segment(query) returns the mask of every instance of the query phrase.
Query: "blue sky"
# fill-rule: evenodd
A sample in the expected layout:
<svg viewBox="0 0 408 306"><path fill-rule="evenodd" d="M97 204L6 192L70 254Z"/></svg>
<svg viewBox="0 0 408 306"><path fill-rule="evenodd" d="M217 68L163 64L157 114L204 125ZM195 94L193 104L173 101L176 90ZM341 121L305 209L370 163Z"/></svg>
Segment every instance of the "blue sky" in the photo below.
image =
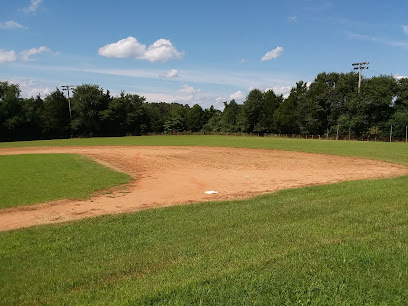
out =
<svg viewBox="0 0 408 306"><path fill-rule="evenodd" d="M336 1L304 0L282 1L232 1L142 0L134 1L2 0L0 7L0 81L19 83L24 97L40 94L44 96L62 85L97 84L117 95L122 91L144 95L149 102L164 101L222 107L222 102L234 98L241 103L252 88L264 90L272 88L276 93L285 95L300 80L310 83L319 72L351 72L353 62L368 61L370 68L363 73L368 77L383 74L408 77L408 1Z"/></svg>

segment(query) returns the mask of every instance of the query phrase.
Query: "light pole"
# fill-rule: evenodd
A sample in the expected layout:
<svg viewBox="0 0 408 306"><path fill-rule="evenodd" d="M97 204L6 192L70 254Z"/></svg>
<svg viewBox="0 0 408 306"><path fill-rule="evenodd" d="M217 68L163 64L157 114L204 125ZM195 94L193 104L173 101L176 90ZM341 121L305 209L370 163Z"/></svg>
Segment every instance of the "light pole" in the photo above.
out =
<svg viewBox="0 0 408 306"><path fill-rule="evenodd" d="M359 76L358 89L358 93L360 93L361 82L362 74L362 69L368 69L369 62L361 62L359 63L353 63L352 65L354 68L354 70L359 70Z"/></svg>
<svg viewBox="0 0 408 306"><path fill-rule="evenodd" d="M69 110L70 119L71 133L71 138L73 138L72 120L71 104L70 101L70 90L73 90L74 88L74 86L72 85L63 85L61 86L63 91L67 91L68 102Z"/></svg>

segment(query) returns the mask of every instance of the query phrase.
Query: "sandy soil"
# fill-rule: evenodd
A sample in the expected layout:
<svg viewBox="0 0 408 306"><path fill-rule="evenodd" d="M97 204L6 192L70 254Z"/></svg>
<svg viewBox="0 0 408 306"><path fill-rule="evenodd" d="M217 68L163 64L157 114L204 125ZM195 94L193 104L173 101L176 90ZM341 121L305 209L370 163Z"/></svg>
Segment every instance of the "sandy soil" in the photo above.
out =
<svg viewBox="0 0 408 306"><path fill-rule="evenodd" d="M75 153L87 156L105 165L130 174L135 179L124 188L118 188L110 194L99 194L85 201L67 200L22 207L0 210L0 231L9 230L41 224L60 222L107 214L139 211L143 209L202 201L233 199L247 197L293 187L332 183L349 180L366 179L397 176L408 173L407 167L376 161L357 158L270 150L199 147L172 147L102 146L100 147L56 147L0 149L0 155L15 154L50 153ZM203 192L212 190L219 191L214 195L208 195Z"/></svg>

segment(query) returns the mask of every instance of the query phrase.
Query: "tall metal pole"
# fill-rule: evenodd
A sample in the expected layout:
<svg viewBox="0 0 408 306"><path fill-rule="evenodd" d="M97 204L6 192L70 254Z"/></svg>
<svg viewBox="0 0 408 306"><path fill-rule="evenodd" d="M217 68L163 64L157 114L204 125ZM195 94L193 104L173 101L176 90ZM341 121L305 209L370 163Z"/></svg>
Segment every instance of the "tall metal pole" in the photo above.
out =
<svg viewBox="0 0 408 306"><path fill-rule="evenodd" d="M361 62L357 63L353 63L352 65L354 68L354 70L359 70L359 74L358 89L358 93L360 93L361 82L362 76L362 70L364 69L368 69L369 62Z"/></svg>
<svg viewBox="0 0 408 306"><path fill-rule="evenodd" d="M69 110L70 119L71 133L71 138L73 138L72 120L72 115L70 99L70 90L74 88L74 86L72 85L63 85L61 86L63 91L67 91L68 102Z"/></svg>

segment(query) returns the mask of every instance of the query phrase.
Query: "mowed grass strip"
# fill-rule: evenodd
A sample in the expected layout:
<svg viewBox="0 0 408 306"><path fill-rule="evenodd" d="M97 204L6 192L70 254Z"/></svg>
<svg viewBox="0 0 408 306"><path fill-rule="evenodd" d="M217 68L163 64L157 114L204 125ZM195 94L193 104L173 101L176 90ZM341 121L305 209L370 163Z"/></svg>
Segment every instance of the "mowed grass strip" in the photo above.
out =
<svg viewBox="0 0 408 306"><path fill-rule="evenodd" d="M320 153L347 156L353 156L381 160L408 165L408 144L395 142L391 143L379 142L320 140L272 137L225 136L197 135L182 135L178 136L166 135L161 136L119 137L65 139L59 140L48 140L17 142L0 143L0 148L23 147L60 146L87 146L110 145L144 145L148 146L152 145L156 146L160 145L169 146L212 146L273 149L314 153Z"/></svg>
<svg viewBox="0 0 408 306"><path fill-rule="evenodd" d="M408 299L408 204L406 195L408 176L390 179L352 182L287 190L242 201L206 203L150 210L128 215L107 216L64 224L44 226L0 233L0 304L43 304L50 305L73 304L110 304L114 305L165 304L177 305L208 304L234 305L241 304L351 304L356 305L405 304Z"/></svg>
<svg viewBox="0 0 408 306"><path fill-rule="evenodd" d="M81 199L85 198L95 191L125 183L131 180L129 175L109 169L83 156L72 154L25 154L23 155L12 155L0 156L0 167L1 171L0 180L0 209L26 205L43 202L61 199Z"/></svg>

